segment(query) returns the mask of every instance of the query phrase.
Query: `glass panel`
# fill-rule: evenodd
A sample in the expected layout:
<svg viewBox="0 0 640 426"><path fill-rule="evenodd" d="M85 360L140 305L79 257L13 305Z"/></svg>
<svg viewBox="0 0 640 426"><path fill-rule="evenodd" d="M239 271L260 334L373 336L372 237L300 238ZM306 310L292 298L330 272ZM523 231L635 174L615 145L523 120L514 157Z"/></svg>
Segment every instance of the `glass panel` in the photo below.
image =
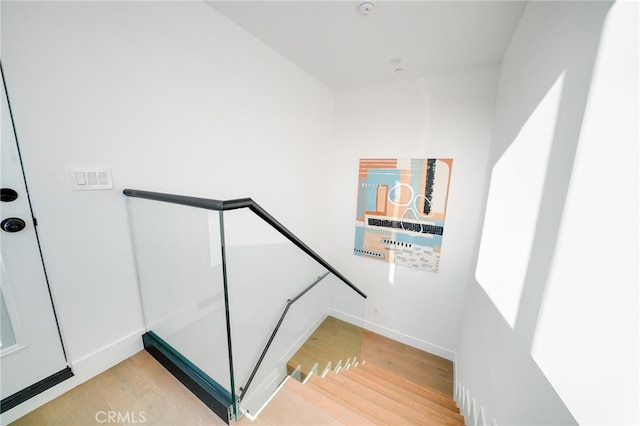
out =
<svg viewBox="0 0 640 426"><path fill-rule="evenodd" d="M230 371L220 233L220 212L134 198L128 198L145 323L147 331L154 333L190 362L209 376L228 393L232 390L232 379Z"/></svg>
<svg viewBox="0 0 640 426"><path fill-rule="evenodd" d="M361 326L364 304L364 299L332 275L323 267L248 209L224 212L224 240L228 285L235 384L236 395L243 395L239 406L248 415L255 416L287 375L287 363L305 341L329 315L344 318ZM243 394L242 390L246 385L288 303L315 282L315 286L291 305L247 391ZM318 356L317 363L323 363L322 358Z"/></svg>
<svg viewBox="0 0 640 426"><path fill-rule="evenodd" d="M288 354L286 360L288 374L297 380L304 381L310 373L321 374L327 369L347 368L361 360L362 325L364 310L364 299L344 283L330 273L317 287L317 297L310 292L296 303L287 319L288 325L292 330L296 328L312 307L317 306L320 300L325 303L323 312L306 331L302 339L303 344L292 354Z"/></svg>

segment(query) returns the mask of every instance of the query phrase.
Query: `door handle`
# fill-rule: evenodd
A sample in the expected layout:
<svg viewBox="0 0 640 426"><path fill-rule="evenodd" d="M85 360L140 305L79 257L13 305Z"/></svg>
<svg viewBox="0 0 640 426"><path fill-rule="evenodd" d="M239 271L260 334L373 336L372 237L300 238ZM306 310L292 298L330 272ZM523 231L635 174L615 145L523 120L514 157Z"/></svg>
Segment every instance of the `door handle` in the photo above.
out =
<svg viewBox="0 0 640 426"><path fill-rule="evenodd" d="M13 233L18 232L24 229L26 225L25 221L19 218L14 217L8 218L3 220L0 225L3 231Z"/></svg>
<svg viewBox="0 0 640 426"><path fill-rule="evenodd" d="M10 202L16 200L18 197L18 193L14 190L10 188L1 188L0 191L0 201L5 202Z"/></svg>

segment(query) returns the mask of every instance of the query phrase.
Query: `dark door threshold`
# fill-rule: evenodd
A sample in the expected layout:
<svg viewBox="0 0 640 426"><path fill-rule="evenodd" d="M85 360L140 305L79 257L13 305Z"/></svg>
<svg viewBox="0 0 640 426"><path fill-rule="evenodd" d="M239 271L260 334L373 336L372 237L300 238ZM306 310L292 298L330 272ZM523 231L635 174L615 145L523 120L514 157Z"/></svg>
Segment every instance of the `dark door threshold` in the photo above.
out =
<svg viewBox="0 0 640 426"><path fill-rule="evenodd" d="M66 367L66 368L32 385L5 398L0 401L0 413L3 413L33 397L49 389L65 380L74 376L74 375L70 367Z"/></svg>

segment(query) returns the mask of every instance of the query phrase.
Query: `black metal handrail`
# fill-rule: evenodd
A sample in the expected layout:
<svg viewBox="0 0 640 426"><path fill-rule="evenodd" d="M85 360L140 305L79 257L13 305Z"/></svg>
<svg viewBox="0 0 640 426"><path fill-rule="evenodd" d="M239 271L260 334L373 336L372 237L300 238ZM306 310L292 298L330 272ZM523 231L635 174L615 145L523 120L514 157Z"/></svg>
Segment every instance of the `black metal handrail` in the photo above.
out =
<svg viewBox="0 0 640 426"><path fill-rule="evenodd" d="M257 203L250 198L245 198L229 200L225 201L203 198L130 189L124 189L123 192L126 196L188 206L217 211L225 211L243 208L248 208L264 220L281 234L304 252L315 260L357 293L364 298L367 298L366 294L359 289L325 260L315 252L265 210Z"/></svg>
<svg viewBox="0 0 640 426"><path fill-rule="evenodd" d="M330 273L327 272L320 276L310 285L293 298L287 300L287 303L275 327L262 352L244 387L240 387L241 392L238 398L241 402L254 378L275 337L291 306L299 299L316 285Z"/></svg>
<svg viewBox="0 0 640 426"><path fill-rule="evenodd" d="M288 300L284 309L245 385L241 387L238 402L242 400L259 369L275 337L291 306L327 276L332 273L362 297L367 298L366 294L359 289L279 222L258 204L250 198L234 199L225 201L187 196L130 189L124 189L123 193L128 197L139 198L217 211L226 211L244 208L248 208L270 225L282 235L329 271L320 276L310 285L294 297ZM227 310L227 332L230 333L228 312ZM231 346L229 345L229 354L231 360ZM226 278L225 280L225 296L226 294Z"/></svg>

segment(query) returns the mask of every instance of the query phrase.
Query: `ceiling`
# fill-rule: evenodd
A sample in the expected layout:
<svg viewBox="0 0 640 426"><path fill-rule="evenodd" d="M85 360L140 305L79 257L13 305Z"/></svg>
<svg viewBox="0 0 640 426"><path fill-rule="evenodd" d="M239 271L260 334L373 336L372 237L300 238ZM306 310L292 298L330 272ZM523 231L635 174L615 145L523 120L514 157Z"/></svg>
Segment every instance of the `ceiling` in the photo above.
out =
<svg viewBox="0 0 640 426"><path fill-rule="evenodd" d="M336 91L449 72L500 63L525 6L526 1L439 1L423 0L405 1L391 0L383 1L371 0L374 5L373 13L361 16L357 7L362 0L318 1L297 0L279 1L260 0L256 1L225 1L211 0L206 3L267 44L311 75Z"/></svg>

